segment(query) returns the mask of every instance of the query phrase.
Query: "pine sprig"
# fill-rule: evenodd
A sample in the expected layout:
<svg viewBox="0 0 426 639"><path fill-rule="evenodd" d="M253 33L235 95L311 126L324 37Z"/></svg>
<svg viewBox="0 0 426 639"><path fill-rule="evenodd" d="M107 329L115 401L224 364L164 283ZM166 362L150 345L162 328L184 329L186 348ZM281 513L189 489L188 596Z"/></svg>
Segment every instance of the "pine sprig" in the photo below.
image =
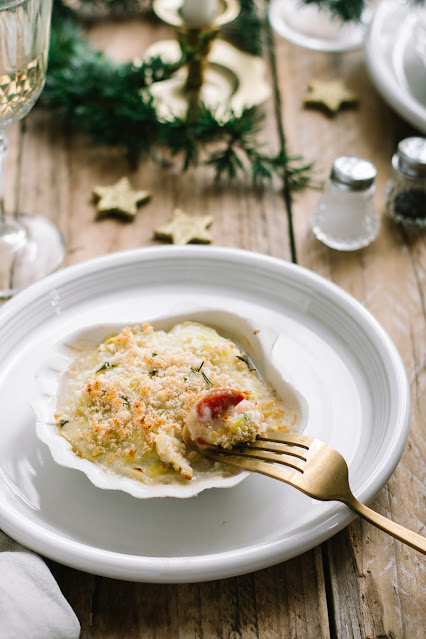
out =
<svg viewBox="0 0 426 639"><path fill-rule="evenodd" d="M53 18L49 70L42 100L71 125L72 129L89 136L99 144L124 147L131 162L135 163L140 155L155 155L157 147L165 147L172 156L181 158L183 171L204 164L214 168L216 179L226 178L232 180L243 174L250 174L255 185L269 181L276 175L287 180L292 187L299 187L309 182L311 165L302 163L302 158L288 156L282 151L276 155L269 155L261 146L257 138L260 131L263 117L250 108L237 116L231 112L224 122L217 114L202 106L187 113L185 117L163 121L158 118L149 88L151 84L169 78L185 62L185 55L176 65L167 64L158 57L150 60L116 65L101 52L93 49L82 33L71 11L60 0L56 0ZM253 0L243 0L240 26L245 32L246 19L255 31L259 42L264 24Z"/></svg>
<svg viewBox="0 0 426 639"><path fill-rule="evenodd" d="M89 42L83 38L79 27L62 6L61 11L54 15L54 24L52 30L49 67L42 99L47 104L81 133L91 136L98 143L109 145L118 145L126 148L130 159L134 160L144 151L149 154L152 146L157 139L159 123L148 88L151 83L169 78L176 70L178 66L166 64L158 57L139 64L131 63L116 65L101 52L92 49Z"/></svg>
<svg viewBox="0 0 426 639"><path fill-rule="evenodd" d="M259 186L271 181L275 175L286 181L290 188L299 189L311 183L313 163L302 164L302 156L289 156L281 149L276 155L266 154L262 146L257 140L256 135L260 129L264 114L258 114L252 109L247 109L237 121L235 126L225 127L223 132L225 145L212 153L206 164L214 168L216 180L226 177L232 179L242 172L250 172L253 184Z"/></svg>

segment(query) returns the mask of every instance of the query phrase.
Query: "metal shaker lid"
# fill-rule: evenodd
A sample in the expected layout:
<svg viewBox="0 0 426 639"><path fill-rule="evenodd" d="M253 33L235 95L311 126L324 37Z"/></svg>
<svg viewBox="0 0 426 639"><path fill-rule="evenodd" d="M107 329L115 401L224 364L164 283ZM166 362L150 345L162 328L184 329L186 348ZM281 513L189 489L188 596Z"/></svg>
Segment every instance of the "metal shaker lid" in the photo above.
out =
<svg viewBox="0 0 426 639"><path fill-rule="evenodd" d="M343 156L338 158L334 161L330 177L335 184L344 188L355 191L368 189L373 183L377 173L375 166L370 162L362 158L351 156Z"/></svg>
<svg viewBox="0 0 426 639"><path fill-rule="evenodd" d="M410 137L399 142L397 150L392 159L392 163L395 170L409 177L426 177L426 138L418 137Z"/></svg>

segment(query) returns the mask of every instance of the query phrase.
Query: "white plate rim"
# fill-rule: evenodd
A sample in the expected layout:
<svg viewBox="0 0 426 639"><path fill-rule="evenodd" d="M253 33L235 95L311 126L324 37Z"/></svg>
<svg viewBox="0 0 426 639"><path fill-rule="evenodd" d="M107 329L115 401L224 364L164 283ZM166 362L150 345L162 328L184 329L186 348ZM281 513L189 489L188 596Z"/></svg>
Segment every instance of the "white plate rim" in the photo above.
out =
<svg viewBox="0 0 426 639"><path fill-rule="evenodd" d="M340 503L333 506L326 521L277 541L264 543L246 548L207 555L188 557L149 557L128 555L100 549L66 538L58 533L50 531L17 512L11 512L0 502L0 521L5 532L23 544L47 557L80 570L115 578L155 583L185 583L230 577L267 567L298 555L314 547L343 529L354 517L351 511ZM397 421L387 450L386 463L382 463L375 472L374 480L366 484L359 498L368 503L384 485L394 470L403 452L408 434L410 418L410 393L406 373L398 351L386 332L377 321L357 300L333 283L305 268L273 257L236 248L187 246L183 247L165 246L129 250L98 257L64 269L33 285L8 302L0 311L0 329L22 309L53 289L91 273L140 261L180 259L201 260L207 257L214 260L251 265L298 280L302 280L327 296L331 301L352 311L363 328L378 341L379 349L391 363L400 396Z"/></svg>
<svg viewBox="0 0 426 639"><path fill-rule="evenodd" d="M386 102L404 119L424 133L426 133L426 105L423 105L402 86L393 70L389 56L386 51L382 51L377 45L384 27L384 23L391 12L400 11L402 19L398 24L402 24L410 8L406 4L385 0L377 8L375 14L366 34L364 49L366 66L373 83Z"/></svg>

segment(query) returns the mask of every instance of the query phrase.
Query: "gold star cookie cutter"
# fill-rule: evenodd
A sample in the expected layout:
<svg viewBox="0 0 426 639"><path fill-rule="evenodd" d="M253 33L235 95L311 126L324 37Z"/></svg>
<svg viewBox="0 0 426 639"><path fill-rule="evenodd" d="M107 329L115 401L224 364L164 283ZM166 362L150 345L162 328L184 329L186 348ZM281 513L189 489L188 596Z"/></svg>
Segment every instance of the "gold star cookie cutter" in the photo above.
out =
<svg viewBox="0 0 426 639"><path fill-rule="evenodd" d="M128 220L134 220L138 211L138 206L151 198L151 193L147 191L133 189L128 178L124 177L111 186L97 186L93 191L93 196L96 203L97 220L109 214L116 215Z"/></svg>
<svg viewBox="0 0 426 639"><path fill-rule="evenodd" d="M332 80L328 81L312 80L309 84L308 89L304 97L303 102L305 106L318 108L323 110L329 115L334 115L344 106L354 106L358 104L359 100L358 96L354 92L350 91L342 80Z"/></svg>
<svg viewBox="0 0 426 639"><path fill-rule="evenodd" d="M172 220L168 223L160 226L154 229L154 239L168 240L177 245L184 245L190 243L202 243L207 244L211 243L212 239L207 229L212 223L214 219L210 216L189 216L182 210L178 208L174 210Z"/></svg>

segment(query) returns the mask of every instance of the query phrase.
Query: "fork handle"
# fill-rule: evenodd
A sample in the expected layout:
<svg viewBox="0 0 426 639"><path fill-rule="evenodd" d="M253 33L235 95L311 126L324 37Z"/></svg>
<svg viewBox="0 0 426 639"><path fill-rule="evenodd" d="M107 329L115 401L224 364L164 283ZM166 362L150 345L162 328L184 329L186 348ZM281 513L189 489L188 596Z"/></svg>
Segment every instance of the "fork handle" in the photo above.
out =
<svg viewBox="0 0 426 639"><path fill-rule="evenodd" d="M401 541L424 554L426 554L426 538L418 534L411 531L389 519L381 515L363 504L353 497L353 499L345 501L345 502L352 510L371 523Z"/></svg>

